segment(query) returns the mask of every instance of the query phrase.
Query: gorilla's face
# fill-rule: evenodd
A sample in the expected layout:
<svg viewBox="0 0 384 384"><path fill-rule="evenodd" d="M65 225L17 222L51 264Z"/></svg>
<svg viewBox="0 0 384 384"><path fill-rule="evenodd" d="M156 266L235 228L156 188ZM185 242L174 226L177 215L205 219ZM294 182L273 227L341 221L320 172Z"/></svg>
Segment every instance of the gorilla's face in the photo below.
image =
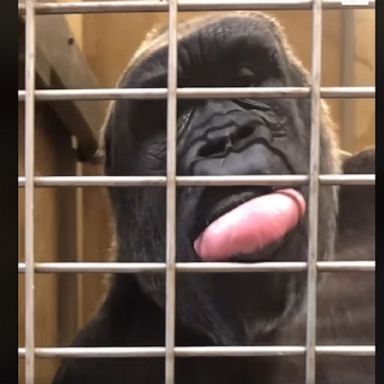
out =
<svg viewBox="0 0 384 384"><path fill-rule="evenodd" d="M248 175L307 174L309 165L310 103L307 99L218 99L212 100L179 101L178 110L177 175ZM269 261L304 261L307 257L307 214L304 203L308 200L308 187L289 187L244 186L240 187L179 187L177 193L177 261L235 261L246 262ZM304 71L290 52L276 24L262 14L238 12L235 16L198 19L182 25L179 42L178 86L308 86ZM246 343L273 330L302 300L305 291L306 273L245 273L177 274L177 316L180 321L207 335L216 343L231 344ZM164 101L126 101L114 103L106 128L106 173L113 175L166 175L166 110ZM143 261L165 261L165 228L166 196L164 187L110 189L116 218L120 260ZM166 36L160 35L147 44L147 49L137 57L120 82L120 87L166 87L167 55ZM337 198L335 188L327 187L320 191L319 236L319 259L331 258L333 249ZM320 173L336 173L338 166L333 154L334 146L324 119L322 123ZM143 274L138 277L142 287L160 306L164 306L164 276L160 274Z"/></svg>

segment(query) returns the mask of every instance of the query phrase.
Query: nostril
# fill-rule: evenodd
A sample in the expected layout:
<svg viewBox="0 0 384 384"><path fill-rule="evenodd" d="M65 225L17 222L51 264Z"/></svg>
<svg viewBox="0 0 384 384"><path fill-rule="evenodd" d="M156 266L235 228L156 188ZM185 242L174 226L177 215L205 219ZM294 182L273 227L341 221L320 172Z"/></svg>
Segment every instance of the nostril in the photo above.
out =
<svg viewBox="0 0 384 384"><path fill-rule="evenodd" d="M249 137L254 133L254 129L250 126L246 126L239 128L232 136L232 143L235 144L236 144Z"/></svg>
<svg viewBox="0 0 384 384"><path fill-rule="evenodd" d="M207 157L217 155L224 153L227 147L227 139L224 137L214 140L210 141L201 147L198 152L198 155L202 157Z"/></svg>
<svg viewBox="0 0 384 384"><path fill-rule="evenodd" d="M251 126L244 126L238 128L232 133L209 141L201 147L198 151L198 156L202 157L206 157L219 156L224 154L234 146L240 146L250 137L254 134L254 128Z"/></svg>

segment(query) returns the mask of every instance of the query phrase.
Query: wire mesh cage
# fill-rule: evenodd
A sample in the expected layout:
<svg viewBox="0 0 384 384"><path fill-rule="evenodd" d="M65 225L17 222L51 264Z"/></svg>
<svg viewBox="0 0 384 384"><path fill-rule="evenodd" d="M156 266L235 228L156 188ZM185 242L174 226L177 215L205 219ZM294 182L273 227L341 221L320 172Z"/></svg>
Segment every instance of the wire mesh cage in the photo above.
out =
<svg viewBox="0 0 384 384"><path fill-rule="evenodd" d="M317 274L347 272L370 273L375 270L375 260L318 260L319 224L319 189L331 186L372 186L375 182L375 174L321 174L319 170L321 131L321 99L375 99L374 86L322 86L322 44L324 10L375 9L374 0L357 2L326 0L258 1L254 0L240 1L120 1L44 2L27 0L19 4L19 14L25 18L25 87L19 91L19 100L24 103L25 128L24 133L24 173L19 176L19 188L24 190L24 261L19 261L19 273L24 275L25 305L24 317L25 345L19 348L19 356L23 358L25 383L40 383L35 371L36 358L62 358L165 357L165 384L175 383L175 359L180 357L261 356L303 356L305 360L305 383L316 383L316 356L374 356L375 345L318 345L316 332L317 312ZM204 99L258 98L267 99L284 98L310 99L311 111L309 174L265 175L183 176L177 174L177 104L179 100ZM179 12L214 11L231 11L235 10L290 11L306 10L311 13L312 30L310 87L178 87L177 77L178 59L177 25ZM245 186L307 185L309 189L308 212L308 257L306 261L267 261L251 263L219 262L176 262L176 193L178 187L205 186ZM43 89L36 86L36 64L38 35L35 30L38 17L48 18L57 15L80 14L131 13L165 12L169 20L167 88L87 88L84 84L73 81L67 88ZM35 244L36 228L36 190L48 188L63 189L89 187L162 187L166 189L166 262L124 262L71 260L63 262L38 262ZM44 103L79 102L85 112L86 107L83 101L132 100L164 100L166 104L167 147L166 176L82 175L73 168L64 175L36 175L36 107ZM178 346L175 341L176 275L196 273L227 273L302 272L307 274L305 345L223 346ZM126 274L153 272L165 274L165 346L131 347L51 347L36 345L36 331L38 324L36 313L36 274L68 274L103 273ZM97 163L97 144L83 133L80 155ZM63 117L67 116L66 110L62 110Z"/></svg>

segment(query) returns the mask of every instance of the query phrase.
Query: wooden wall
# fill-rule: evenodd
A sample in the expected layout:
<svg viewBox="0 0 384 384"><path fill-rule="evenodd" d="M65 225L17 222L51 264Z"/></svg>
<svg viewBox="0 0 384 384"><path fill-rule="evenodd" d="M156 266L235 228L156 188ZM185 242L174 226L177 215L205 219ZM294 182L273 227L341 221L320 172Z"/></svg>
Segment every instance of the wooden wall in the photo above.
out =
<svg viewBox="0 0 384 384"><path fill-rule="evenodd" d="M34 222L35 230L35 255L36 261L76 261L76 209L75 190L71 188L37 188L35 192L35 218ZM53 346L61 344L69 337L73 328L77 326L76 275L37 274L35 288L36 306L35 310L36 332L36 346ZM75 155L71 147L70 138L56 117L45 104L37 107L36 114L36 175L73 175L75 170ZM40 358L37 362L36 373L37 383L48 383L51 378L56 367L55 361ZM19 261L24 261L24 190L20 187L19 192ZM24 346L24 276L20 273L19 278L19 346ZM23 136L24 121L23 104L19 106L19 174L24 175L24 141ZM20 363L20 382L23 383L24 369Z"/></svg>
<svg viewBox="0 0 384 384"><path fill-rule="evenodd" d="M354 28L353 35L355 43L353 47L352 57L353 69L350 81L351 85L364 86L375 85L375 15L373 11L369 10L353 11L353 24ZM372 146L375 142L375 103L374 99L358 99L350 102L351 106L349 112L352 118L351 124L355 139L351 144L351 152L368 146ZM347 125L345 135L348 135L349 127Z"/></svg>

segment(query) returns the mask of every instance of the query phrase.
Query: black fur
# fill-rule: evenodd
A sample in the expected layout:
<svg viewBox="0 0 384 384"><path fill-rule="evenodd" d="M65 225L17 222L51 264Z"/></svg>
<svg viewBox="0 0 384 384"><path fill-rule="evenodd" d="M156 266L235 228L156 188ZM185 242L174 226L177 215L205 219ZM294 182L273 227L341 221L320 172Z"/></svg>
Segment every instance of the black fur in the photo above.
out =
<svg viewBox="0 0 384 384"><path fill-rule="evenodd" d="M179 109L177 158L179 175L268 174L308 174L310 111L308 99L259 99L255 100L205 100L180 102ZM176 344L185 346L303 344L305 316L301 310L305 295L306 273L282 273L200 274L177 274ZM291 52L276 22L260 13L239 12L229 16L205 17L182 25L178 46L179 58L178 77L180 86L308 86L307 75ZM136 275L118 274L113 279L110 291L96 316L79 334L74 346L163 346L165 322L165 275L152 273ZM113 105L105 129L106 175L164 175L166 160L165 102L121 100ZM165 261L165 189L158 187L138 188L111 188L110 192L116 223L119 261ZM293 383L303 379L302 359L257 357L251 358L177 358L176 363L176 384L209 383ZM348 279L344 281L335 274L326 278L334 283L322 286L319 301L319 334L324 343L372 343L372 313L364 317L359 306L363 303L372 310L371 296L356 295L356 289ZM200 261L192 246L193 241L209 220L245 199L268 192L269 188L257 187L199 188L190 187L177 189L177 261ZM138 383L155 384L164 382L164 358L68 359L56 375L55 383ZM150 39L121 78L120 87L165 87L167 68L166 35L160 34ZM233 255L237 261L262 260L298 261L307 259L307 214L300 224L286 236L280 244L251 255ZM319 357L318 383L370 383L373 379L372 366L356 359L338 361ZM334 258L338 198L336 187L323 187L320 193L319 230L319 260ZM345 204L351 204L349 196L341 200L337 252L342 257L352 254L349 227L358 240L361 227L367 233L365 247L372 245L372 230L357 219L352 230ZM337 151L326 108L324 104L321 128L321 146L320 173L339 173ZM361 280L367 288L372 279L359 274ZM353 187L342 189L341 196L353 194ZM357 259L368 259L371 255L359 253ZM307 186L299 189L307 200ZM349 322L354 324L344 338ZM368 200L373 189L367 188ZM344 363L353 360L352 366Z"/></svg>

